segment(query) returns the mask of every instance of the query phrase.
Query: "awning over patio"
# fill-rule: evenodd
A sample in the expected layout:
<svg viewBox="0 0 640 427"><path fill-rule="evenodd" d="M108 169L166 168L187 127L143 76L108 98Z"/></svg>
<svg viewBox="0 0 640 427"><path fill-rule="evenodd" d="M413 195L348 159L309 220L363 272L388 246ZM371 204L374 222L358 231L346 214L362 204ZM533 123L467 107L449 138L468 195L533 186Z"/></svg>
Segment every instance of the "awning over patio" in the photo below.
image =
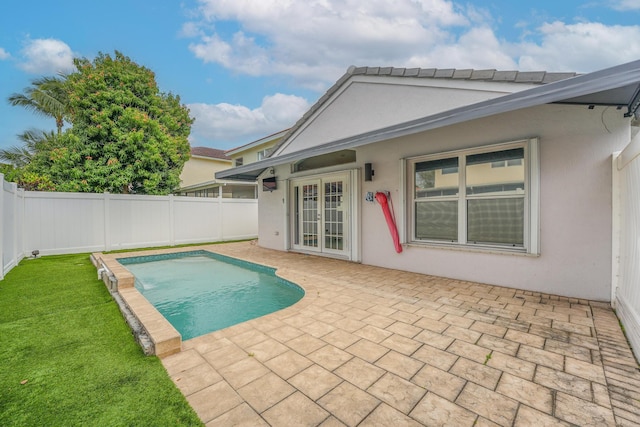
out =
<svg viewBox="0 0 640 427"><path fill-rule="evenodd" d="M640 60L555 82L488 100L453 109L410 121L322 144L295 152L268 158L261 161L215 173L216 179L243 180L256 180L261 173L268 168L334 152L413 134L521 109L552 103L587 105L598 105L615 106L626 116L638 115L640 104Z"/></svg>

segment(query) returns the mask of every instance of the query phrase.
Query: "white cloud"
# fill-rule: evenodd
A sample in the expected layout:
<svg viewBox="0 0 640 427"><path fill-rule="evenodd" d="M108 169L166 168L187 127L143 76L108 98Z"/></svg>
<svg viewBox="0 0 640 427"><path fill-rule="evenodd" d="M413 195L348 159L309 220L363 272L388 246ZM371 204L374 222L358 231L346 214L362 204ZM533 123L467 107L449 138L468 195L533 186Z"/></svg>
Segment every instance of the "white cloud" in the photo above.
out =
<svg viewBox="0 0 640 427"><path fill-rule="evenodd" d="M336 80L350 65L397 66L452 68L483 68L561 71L565 70L585 72L637 59L640 55L640 26L605 25L580 17L579 23L549 22L535 28L513 24L513 28L521 28L520 40L506 40L498 38L493 27L500 24L503 18L491 16L488 9L446 0L288 0L199 0L201 21L192 20L183 32L192 34L191 52L205 62L215 63L235 72L253 76L277 75L290 77L299 85L321 91ZM640 10L640 0L607 0L607 5L620 10ZM230 34L221 30L226 22L238 30Z"/></svg>
<svg viewBox="0 0 640 427"><path fill-rule="evenodd" d="M0 60L5 60L9 58L10 58L11 55L7 52L4 48L0 47Z"/></svg>
<svg viewBox="0 0 640 427"><path fill-rule="evenodd" d="M20 68L29 73L36 74L56 74L60 72L69 72L74 70L73 59L74 55L70 48L67 44L60 40L50 38L48 39L28 39L25 45L21 52L23 59L19 64Z"/></svg>
<svg viewBox="0 0 640 427"><path fill-rule="evenodd" d="M208 23L214 22L237 21L240 25L240 30L231 35L224 35L219 32L210 32L191 44L190 48L196 56L206 62L216 63L234 71L250 75L290 75L300 84L317 89L324 88L346 70L349 65L397 65L407 61L407 52L425 52L441 43L448 41L451 36L445 29L451 27L468 26L470 21L448 0L399 0L391 3L386 0L263 0L259 2L248 0L200 0L203 20Z"/></svg>
<svg viewBox="0 0 640 427"><path fill-rule="evenodd" d="M516 44L512 47L514 54L519 56L518 64L520 70L538 70L587 72L635 60L640 57L640 26L608 26L598 23L580 23L571 25L558 21L542 25L538 30L542 37L541 44L529 43Z"/></svg>
<svg viewBox="0 0 640 427"><path fill-rule="evenodd" d="M517 68L516 62L505 52L501 43L489 27L480 27L471 29L462 35L451 43L438 45L425 54L412 56L408 62L408 66L414 67L461 68L511 70Z"/></svg>
<svg viewBox="0 0 640 427"><path fill-rule="evenodd" d="M621 11L640 10L640 0L614 0L610 2L612 8L616 10Z"/></svg>
<svg viewBox="0 0 640 427"><path fill-rule="evenodd" d="M349 65L437 68L464 68L510 70L536 70L589 72L640 58L640 26L607 25L590 21L582 15L570 21L545 22L543 16L525 24L516 21L506 24L499 11L448 0L287 0L199 0L200 9L183 28L182 35L193 38L189 48L203 62L217 64L236 73L253 76L277 76L288 84L294 84L322 92L344 73ZM224 104L191 106L197 117L194 134L216 141L250 134L257 138L290 126L304 113L305 108L295 103L295 114L286 110L281 111L288 118L267 120L267 111L280 111L270 107L266 97L262 106L256 110ZM629 10L640 9L640 0L607 0L607 7ZM510 40L499 37L497 31L499 25L510 25L510 30L520 32ZM266 126L277 121L280 125Z"/></svg>
<svg viewBox="0 0 640 427"><path fill-rule="evenodd" d="M303 98L296 96L277 93L273 95L264 97L260 107L253 109L240 105L233 105L225 103L213 104L194 103L188 105L191 114L196 120L192 127L191 138L193 144L206 145L224 149L250 142L272 133L291 127L304 113L309 107L309 103Z"/></svg>

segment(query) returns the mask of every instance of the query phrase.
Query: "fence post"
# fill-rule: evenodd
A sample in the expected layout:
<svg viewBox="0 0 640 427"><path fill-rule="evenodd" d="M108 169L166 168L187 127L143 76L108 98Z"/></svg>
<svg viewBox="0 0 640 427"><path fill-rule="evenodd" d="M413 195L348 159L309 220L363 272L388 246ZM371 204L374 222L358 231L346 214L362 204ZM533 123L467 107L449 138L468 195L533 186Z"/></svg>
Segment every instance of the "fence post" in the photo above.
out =
<svg viewBox="0 0 640 427"><path fill-rule="evenodd" d="M23 188L19 189L21 201L20 231L21 247L22 252L21 253L21 259L28 255L25 254L27 247L27 235L26 231L28 228L26 222L27 215L26 206L26 199L27 193Z"/></svg>
<svg viewBox="0 0 640 427"><path fill-rule="evenodd" d="M106 191L103 193L104 221L104 228L103 226L104 234L104 251L108 251L111 249L110 232L110 193Z"/></svg>
<svg viewBox="0 0 640 427"><path fill-rule="evenodd" d="M619 283L620 269L620 246L621 242L620 238L621 226L621 172L617 166L621 156L621 152L615 152L612 156L612 234L611 249L612 253L611 289L611 300L610 304L615 310L616 306L616 296Z"/></svg>
<svg viewBox="0 0 640 427"><path fill-rule="evenodd" d="M169 193L168 198L169 211L169 215L170 241L170 246L175 246L175 222L174 217L175 219L174 210L174 195Z"/></svg>
<svg viewBox="0 0 640 427"><path fill-rule="evenodd" d="M16 182L11 184L13 196L13 219L14 223L13 226L14 230L12 243L13 249L12 253L14 258L14 265L18 266L17 265L19 261L18 244L18 237L19 233L18 226L20 222L18 218L18 187Z"/></svg>
<svg viewBox="0 0 640 427"><path fill-rule="evenodd" d="M0 173L0 225L2 233L0 233L0 280L4 279L4 252L3 243L4 239L2 237L5 233L4 210L4 175Z"/></svg>
<svg viewBox="0 0 640 427"><path fill-rule="evenodd" d="M218 204L219 220L218 218L219 239L220 241L224 241L224 205L222 195L222 191L220 191L220 196L218 199Z"/></svg>

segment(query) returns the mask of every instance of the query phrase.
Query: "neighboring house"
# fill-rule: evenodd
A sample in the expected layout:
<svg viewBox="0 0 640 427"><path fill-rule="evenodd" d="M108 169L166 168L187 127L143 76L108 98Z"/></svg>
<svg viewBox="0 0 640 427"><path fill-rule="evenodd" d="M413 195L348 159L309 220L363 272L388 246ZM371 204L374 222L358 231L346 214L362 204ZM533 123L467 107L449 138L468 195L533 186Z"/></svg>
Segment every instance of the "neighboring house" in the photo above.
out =
<svg viewBox="0 0 640 427"><path fill-rule="evenodd" d="M175 193L178 195L200 197L245 198L256 198L256 186L254 182L238 182L223 180L215 180L215 172L233 167L233 162L231 158L227 156L223 150L205 147L191 147L191 156L184 166L180 176L181 182L181 188Z"/></svg>
<svg viewBox="0 0 640 427"><path fill-rule="evenodd" d="M267 248L305 252L402 270L567 296L610 301L613 271L612 154L628 145L632 137L631 117L639 112L640 60L589 74L442 69L350 68L280 141L269 158L216 173L218 179L257 179L259 183L259 245ZM396 251L380 203L373 201L376 192L388 192L399 234L401 254Z"/></svg>
<svg viewBox="0 0 640 427"><path fill-rule="evenodd" d="M287 133L288 129L281 131L259 139L239 147L226 151L225 154L231 158L234 167L236 167L260 161L268 157L273 147L279 143L283 136Z"/></svg>

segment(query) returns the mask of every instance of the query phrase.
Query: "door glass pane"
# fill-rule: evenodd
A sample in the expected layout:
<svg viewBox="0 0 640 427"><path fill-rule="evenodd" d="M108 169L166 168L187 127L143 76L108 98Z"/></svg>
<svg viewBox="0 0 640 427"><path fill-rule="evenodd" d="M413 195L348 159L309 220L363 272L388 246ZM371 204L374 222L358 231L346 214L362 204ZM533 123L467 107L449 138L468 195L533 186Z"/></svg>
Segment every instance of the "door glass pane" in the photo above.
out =
<svg viewBox="0 0 640 427"><path fill-rule="evenodd" d="M415 163L415 198L454 196L458 194L459 186L458 157L421 162Z"/></svg>
<svg viewBox="0 0 640 427"><path fill-rule="evenodd" d="M467 228L467 240L471 243L483 243L506 244L517 246L523 246L524 228L524 197L519 197L515 198L479 199L467 200L467 215L468 219Z"/></svg>
<svg viewBox="0 0 640 427"><path fill-rule="evenodd" d="M318 222L317 218L318 214L318 184L302 185L302 199L303 225L302 229L303 239L303 246L318 247Z"/></svg>
<svg viewBox="0 0 640 427"><path fill-rule="evenodd" d="M523 158L524 160L524 149L521 148L471 155L466 156L466 189L467 195L476 195L480 194L485 195L524 194L524 182L525 172Z"/></svg>
<svg viewBox="0 0 640 427"><path fill-rule="evenodd" d="M431 240L454 241L458 240L458 201L429 201L427 202L416 202L415 225L415 229L416 239Z"/></svg>
<svg viewBox="0 0 640 427"><path fill-rule="evenodd" d="M343 181L324 182L324 245L326 249L340 250L344 250L343 221Z"/></svg>

